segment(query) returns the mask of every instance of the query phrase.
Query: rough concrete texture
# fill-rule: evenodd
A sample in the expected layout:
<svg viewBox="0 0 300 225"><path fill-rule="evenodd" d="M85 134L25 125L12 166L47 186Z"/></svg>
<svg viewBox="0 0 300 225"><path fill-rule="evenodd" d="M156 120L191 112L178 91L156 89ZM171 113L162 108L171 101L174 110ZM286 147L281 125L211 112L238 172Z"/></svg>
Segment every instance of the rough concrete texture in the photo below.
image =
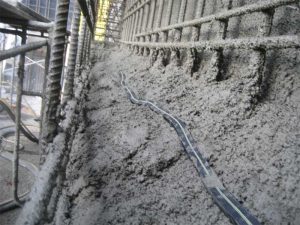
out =
<svg viewBox="0 0 300 225"><path fill-rule="evenodd" d="M81 124L73 143L69 164L67 168L67 182L63 193L65 216L61 224L230 224L229 221L213 202L207 193L192 164L184 153L175 131L160 117L146 108L137 106L130 103L120 85L118 70L124 71L128 78L128 84L139 96L156 101L185 121L195 138L210 156L209 161L226 187L264 224L300 224L299 182L300 156L299 158L300 136L299 116L300 108L300 79L298 75L300 58L298 50L284 50L270 53L267 64L272 71L266 80L263 98L255 99L248 86L252 78L245 75L251 70L251 65L242 68L234 60L230 65L228 71L231 76L223 81L217 82L208 81L209 72L202 71L195 74L193 78L184 72L186 68L169 66L165 68L149 67L147 59L116 48L112 50L101 50L99 61L90 74L90 88ZM274 62L274 53L277 57Z"/></svg>
<svg viewBox="0 0 300 225"><path fill-rule="evenodd" d="M128 85L141 97L155 101L186 122L195 139L203 148L209 156L209 161L225 186L232 193L264 224L288 224L295 225L300 223L300 158L299 154L300 142L300 103L299 50L294 49L271 51L267 52L264 76L255 73L257 65L250 50L224 51L224 59L222 79L218 80L212 78L211 52L201 52L197 54L198 61L193 73L187 72L184 56L180 68L170 64L164 67L157 63L150 67L150 58L137 56L123 48L102 49L95 53L98 62L89 75L89 91L81 102L86 102L77 109L79 124L72 145L64 183L58 202L55 218L48 223L56 224L226 224L231 223L213 202L188 158L185 154L176 133L162 118L146 108L131 104L121 87L118 71L123 71L128 77ZM275 13L271 35L292 34L299 34L299 12L286 7L280 7ZM258 13L228 20L228 38L257 36L257 26L261 21L261 14ZM217 37L217 23L202 25L200 40L210 40ZM221 10L226 1L208 1L203 14L208 15ZM257 2L256 0L245 1L235 0L232 6L236 7L245 4ZM179 0L175 0L174 13L179 10ZM188 35L184 35L183 40L188 39ZM172 17L173 24L177 19Z"/></svg>

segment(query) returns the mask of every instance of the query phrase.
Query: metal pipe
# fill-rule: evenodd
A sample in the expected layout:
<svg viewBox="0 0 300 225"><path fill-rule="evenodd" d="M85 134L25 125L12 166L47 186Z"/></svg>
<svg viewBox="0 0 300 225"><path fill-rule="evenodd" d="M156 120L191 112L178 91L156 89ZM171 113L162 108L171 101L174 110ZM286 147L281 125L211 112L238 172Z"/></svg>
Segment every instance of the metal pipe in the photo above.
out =
<svg viewBox="0 0 300 225"><path fill-rule="evenodd" d="M58 107L60 103L61 84L61 79L63 71L64 56L65 46L67 31L67 24L69 9L70 0L61 0L57 2L56 17L51 46L51 53L50 62L49 73L47 81L47 86L45 100L46 98L46 103L44 112L42 138L42 143L43 147L46 147L47 143L53 142L52 141L57 132L58 120L57 114L58 112ZM42 148L42 155L45 154L45 148Z"/></svg>
<svg viewBox="0 0 300 225"><path fill-rule="evenodd" d="M74 8L72 21L71 30L72 28L71 34L71 38L69 54L68 65L68 71L66 76L64 93L63 96L63 101L69 100L73 97L74 79L77 52L78 44L78 37L80 18L80 9L78 4L75 0L74 4Z"/></svg>
<svg viewBox="0 0 300 225"><path fill-rule="evenodd" d="M15 69L16 65L16 57L14 57L13 64L13 71L11 79L11 90L10 97L10 101L11 107L13 103L13 99L14 85L14 80L16 68ZM17 45L17 36L15 36L15 40L14 47L18 46Z"/></svg>
<svg viewBox="0 0 300 225"><path fill-rule="evenodd" d="M22 34L22 32L17 30L6 29L4 28L0 28L0 33L9 34L21 36Z"/></svg>
<svg viewBox="0 0 300 225"><path fill-rule="evenodd" d="M43 94L38 92L26 91L22 91L22 95L30 96L34 96L41 97L42 99L43 95Z"/></svg>
<svg viewBox="0 0 300 225"><path fill-rule="evenodd" d="M42 134L42 127L44 119L44 112L43 114L45 107L45 97L46 93L47 79L49 70L50 60L51 50L51 46L49 42L46 46L45 66L44 73L43 81L42 98L42 102L40 114L41 119L40 120L40 131L39 136L41 140ZM42 142L40 142L40 146L42 149ZM40 162L43 162L44 159L40 159ZM43 155L42 157L44 157Z"/></svg>
<svg viewBox="0 0 300 225"><path fill-rule="evenodd" d="M264 11L270 9L276 8L285 5L295 3L296 3L300 0L268 0L261 2L236 8L229 10L225 12L221 12L214 15L210 15L205 17L171 25L151 31L139 34L136 35L136 37L144 36L154 34L152 33L157 33L174 29L180 29L180 28L196 26L213 21L218 20L223 20L239 16L256 12Z"/></svg>
<svg viewBox="0 0 300 225"><path fill-rule="evenodd" d="M18 74L17 83L17 97L16 102L15 123L15 140L14 145L13 160L12 164L13 170L13 175L12 186L13 198L16 203L21 204L21 203L18 196L18 187L19 179L18 181L19 169L19 159L20 137L20 132L21 116L22 96L23 86L25 62L25 52L20 55L19 62ZM26 30L24 27L23 31L21 44L24 45L26 44Z"/></svg>
<svg viewBox="0 0 300 225"><path fill-rule="evenodd" d="M13 57L17 56L17 55L25 53L29 51L35 50L44 46L47 45L47 40L43 40L43 41L34 42L22 45L11 49L0 51L0 61Z"/></svg>
<svg viewBox="0 0 300 225"><path fill-rule="evenodd" d="M47 32L48 30L49 29L54 26L54 23L52 22L47 23L43 22L29 20L27 21L17 19L3 18L3 16L0 20L1 23L9 24L10 25L20 27L26 27L26 29L31 30L38 31L42 31Z"/></svg>

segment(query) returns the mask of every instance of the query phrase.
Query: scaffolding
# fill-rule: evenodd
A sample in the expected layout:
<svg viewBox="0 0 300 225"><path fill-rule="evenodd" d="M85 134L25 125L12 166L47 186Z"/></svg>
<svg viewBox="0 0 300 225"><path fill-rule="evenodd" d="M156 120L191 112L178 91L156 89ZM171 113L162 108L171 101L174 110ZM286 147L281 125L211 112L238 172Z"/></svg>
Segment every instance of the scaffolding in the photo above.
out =
<svg viewBox="0 0 300 225"><path fill-rule="evenodd" d="M123 0L101 0L99 1L98 14L98 19L96 24L95 33L95 40L101 42L117 42L120 40L121 24L125 4Z"/></svg>
<svg viewBox="0 0 300 225"><path fill-rule="evenodd" d="M19 166L20 134L21 132L26 134L30 133L21 120L21 112L22 96L26 95L42 97L41 116L40 137L34 140L40 142L41 159L43 159L47 153L45 150L53 140L58 128L59 120L57 115L63 103L61 99L69 100L74 97L73 90L74 76L80 76L78 69L89 63L90 45L94 35L97 7L98 3L94 0L86 1L75 1L65 0L56 2L56 0L39 1L41 0L31 1L25 0L21 3L16 1L8 1L0 0L0 23L5 24L0 29L0 33L8 35L15 35L15 45L8 49L3 44L0 54L0 62L13 58L15 63L11 68L7 68L5 72L17 71L16 86L11 80L11 94L15 89L16 93L15 111L7 102L1 100L1 109L7 109L15 123L15 135L13 157L11 157L13 171L12 190L12 199L6 202L0 203L0 213L22 205L26 199L27 195L18 196L18 189ZM33 64L40 69L35 71L40 76L32 77L31 73L25 73L26 69ZM43 58L35 59L29 52L42 49L45 48ZM75 15L72 20L72 29L70 43L70 51L67 51L68 47L68 36L67 25L71 26L71 19L73 10ZM69 67L64 79L62 76L66 60ZM84 25L79 32L79 22L81 12L82 14L81 20ZM4 83L1 74L0 79L0 93ZM38 37L43 40L32 40L28 41L28 37ZM68 83L63 92L64 80ZM20 45L16 45L19 38L21 41Z"/></svg>

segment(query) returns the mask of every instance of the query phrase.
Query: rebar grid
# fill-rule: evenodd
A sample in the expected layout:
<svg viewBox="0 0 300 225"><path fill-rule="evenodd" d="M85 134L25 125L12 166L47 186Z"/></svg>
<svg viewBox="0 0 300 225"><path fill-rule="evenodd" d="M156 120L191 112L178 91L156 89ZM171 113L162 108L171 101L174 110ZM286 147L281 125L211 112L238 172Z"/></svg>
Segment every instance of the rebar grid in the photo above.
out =
<svg viewBox="0 0 300 225"><path fill-rule="evenodd" d="M59 119L58 116L58 107L60 103L61 83L60 85L62 75L64 58L65 46L66 40L67 24L69 9L70 0L61 0L57 2L56 18L51 46L51 54L50 61L49 74L47 78L46 99L46 103L44 111L42 133L42 147L41 151L43 156L45 154L45 150L46 144L52 142L53 138L57 133L57 128Z"/></svg>
<svg viewBox="0 0 300 225"><path fill-rule="evenodd" d="M239 16L256 12L259 12L282 6L299 2L299 0L269 0L257 3L236 8L223 12L218 13L214 15L211 15L189 21L184 22L171 25L163 27L158 29L152 30L148 32L137 34L136 37L144 36L171 30L176 29L181 29L185 27L189 27L198 26L205 23L209 23L209 22L218 20L220 21Z"/></svg>
<svg viewBox="0 0 300 225"><path fill-rule="evenodd" d="M124 16L123 20L125 20L129 17L131 16L142 7L147 4L151 4L149 3L153 0L145 0L145 2L139 5L134 9L130 12Z"/></svg>
<svg viewBox="0 0 300 225"><path fill-rule="evenodd" d="M150 15L145 18L143 26L142 33L137 34L133 29L135 25L133 21L137 14L137 9L146 2L139 4L127 15L128 19L132 23L131 28L127 33L131 38L123 39L122 43L128 44L130 48L136 49L142 49L136 53L143 52L144 56L151 55L150 61L152 65L157 59L157 50L160 49L159 53L160 61L164 62L168 57L170 50L172 50L170 60L179 64L180 58L180 54L179 49L192 49L188 52L187 59L188 68L191 72L194 69L198 59L197 50L213 50L210 68L213 73L212 79L217 80L222 79L223 49L228 48L256 49L253 54L258 51L264 51L271 48L291 48L300 46L297 36L279 36L269 39L261 38L268 36L259 31L259 35L255 38L245 39L226 40L228 23L230 18L252 13L257 12L261 12L265 15L272 11L276 8L282 6L299 2L299 0L269 0L232 9L232 0L228 1L226 6L227 10L216 14L203 17L204 9L206 2L205 0L199 1L196 4L195 19L188 21L184 21L187 1L181 1L179 12L177 18L177 23L170 25L171 16L173 4L173 0L168 1L166 13L166 26L160 28L161 22L156 21L156 27L153 26L153 18L156 0L152 0L148 5L148 9L145 6L145 13ZM203 41L199 42L200 29L202 24L212 22L217 21L219 25L218 40L210 41ZM182 28L192 27L191 42L181 43ZM168 42L168 34L170 30L175 30L174 43ZM271 29L272 22L264 22L259 29ZM257 61L264 61L263 54L259 53ZM161 34L163 42L157 43ZM160 4L157 11L161 12ZM136 41L131 37L134 35ZM158 13L158 20L161 14ZM159 2L163 5L163 0ZM150 8L150 12L146 11ZM266 42L267 39L271 42ZM256 69L261 71L263 69ZM263 65L265 63L259 63Z"/></svg>

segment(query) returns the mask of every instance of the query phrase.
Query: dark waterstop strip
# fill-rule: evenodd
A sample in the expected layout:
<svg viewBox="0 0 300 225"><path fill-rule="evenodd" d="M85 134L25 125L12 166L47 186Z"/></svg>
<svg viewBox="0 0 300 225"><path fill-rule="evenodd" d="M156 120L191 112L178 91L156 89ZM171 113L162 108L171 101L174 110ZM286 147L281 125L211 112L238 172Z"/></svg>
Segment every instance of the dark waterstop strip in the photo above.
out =
<svg viewBox="0 0 300 225"><path fill-rule="evenodd" d="M201 153L201 149L198 148L196 143L190 132L186 128L185 123L165 110L161 109L155 102L139 99L137 96L126 84L125 80L126 78L124 73L120 72L121 84L125 90L130 101L134 104L145 106L147 106L153 111L162 116L175 130L186 152L196 168L207 190L212 197L215 202L225 214L234 224L241 225L260 225L259 221L244 207L243 207L235 197L225 189L222 183L218 178L215 173L210 166L203 153Z"/></svg>

